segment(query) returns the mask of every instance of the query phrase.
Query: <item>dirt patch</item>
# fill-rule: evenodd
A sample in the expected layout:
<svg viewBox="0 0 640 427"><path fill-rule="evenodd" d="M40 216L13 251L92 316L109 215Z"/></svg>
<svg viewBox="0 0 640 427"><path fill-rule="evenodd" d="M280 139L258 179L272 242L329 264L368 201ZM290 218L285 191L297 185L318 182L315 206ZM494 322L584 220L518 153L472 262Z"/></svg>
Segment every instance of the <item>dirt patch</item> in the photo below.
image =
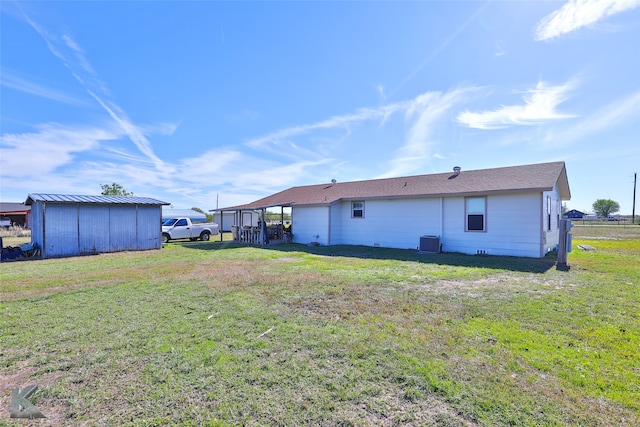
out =
<svg viewBox="0 0 640 427"><path fill-rule="evenodd" d="M409 394L396 390L388 390L383 394L373 397L369 401L360 403L355 412L363 413L359 418L363 419L364 425L379 426L394 426L398 425L409 426L422 426L426 425L437 426L465 426L470 427L478 425L463 418L446 403L439 399L434 395L429 395L416 399Z"/></svg>
<svg viewBox="0 0 640 427"><path fill-rule="evenodd" d="M549 294L551 292L574 287L574 285L567 283L564 278L551 278L547 277L543 278L533 275L522 276L506 273L504 274L496 274L489 277L472 280L439 280L435 282L421 285L408 285L406 286L439 295L446 295L458 297L480 298L478 297L504 298L508 299L520 295L525 294L532 297L538 297Z"/></svg>
<svg viewBox="0 0 640 427"><path fill-rule="evenodd" d="M54 383L60 374L54 372L43 376L37 375L37 369L29 365L28 361L22 361L13 366L11 371L18 371L10 374L4 370L0 370L0 420L6 420L20 426L34 426L49 427L60 426L64 424L66 409L61 406L53 404L51 400L38 396L41 391L46 389ZM37 385L39 390L31 397L28 400L34 404L46 418L30 420L28 419L14 419L10 418L10 410L12 390L16 388L24 388L31 385Z"/></svg>

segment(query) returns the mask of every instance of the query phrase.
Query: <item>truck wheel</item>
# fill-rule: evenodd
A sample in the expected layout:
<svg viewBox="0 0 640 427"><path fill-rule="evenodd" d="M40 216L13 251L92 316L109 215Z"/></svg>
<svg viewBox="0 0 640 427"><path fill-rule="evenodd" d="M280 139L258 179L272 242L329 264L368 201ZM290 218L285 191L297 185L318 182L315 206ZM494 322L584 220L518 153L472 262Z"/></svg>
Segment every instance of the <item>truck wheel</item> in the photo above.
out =
<svg viewBox="0 0 640 427"><path fill-rule="evenodd" d="M201 233L200 238L203 241L209 241L210 239L210 233L205 231Z"/></svg>
<svg viewBox="0 0 640 427"><path fill-rule="evenodd" d="M163 232L161 239L161 240L163 244L167 244L169 242L170 238L168 234L164 233Z"/></svg>

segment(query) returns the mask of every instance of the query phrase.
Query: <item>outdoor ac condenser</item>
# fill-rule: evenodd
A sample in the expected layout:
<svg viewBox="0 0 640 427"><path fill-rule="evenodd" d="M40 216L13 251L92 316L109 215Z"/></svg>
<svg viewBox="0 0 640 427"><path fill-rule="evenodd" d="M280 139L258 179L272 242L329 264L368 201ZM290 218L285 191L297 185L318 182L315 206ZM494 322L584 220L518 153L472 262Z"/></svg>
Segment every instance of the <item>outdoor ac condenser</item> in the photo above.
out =
<svg viewBox="0 0 640 427"><path fill-rule="evenodd" d="M440 253L440 243L439 236L421 236L420 239L419 251L429 253Z"/></svg>

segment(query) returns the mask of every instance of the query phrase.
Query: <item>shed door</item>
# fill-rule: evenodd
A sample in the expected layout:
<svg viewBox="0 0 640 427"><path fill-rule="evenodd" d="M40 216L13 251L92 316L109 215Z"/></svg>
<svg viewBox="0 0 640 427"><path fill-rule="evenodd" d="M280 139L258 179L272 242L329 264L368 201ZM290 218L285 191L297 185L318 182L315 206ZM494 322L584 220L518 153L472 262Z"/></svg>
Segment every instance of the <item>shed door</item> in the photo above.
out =
<svg viewBox="0 0 640 427"><path fill-rule="evenodd" d="M76 205L62 204L47 204L45 211L45 233L43 253L48 257L67 256L78 255L78 209Z"/></svg>
<svg viewBox="0 0 640 427"><path fill-rule="evenodd" d="M112 251L137 250L137 218L135 205L112 205L110 208L110 216L109 221L110 227L109 231L110 249Z"/></svg>
<svg viewBox="0 0 640 427"><path fill-rule="evenodd" d="M79 246L80 254L87 254L104 253L109 251L109 206L105 205L80 205L79 210Z"/></svg>

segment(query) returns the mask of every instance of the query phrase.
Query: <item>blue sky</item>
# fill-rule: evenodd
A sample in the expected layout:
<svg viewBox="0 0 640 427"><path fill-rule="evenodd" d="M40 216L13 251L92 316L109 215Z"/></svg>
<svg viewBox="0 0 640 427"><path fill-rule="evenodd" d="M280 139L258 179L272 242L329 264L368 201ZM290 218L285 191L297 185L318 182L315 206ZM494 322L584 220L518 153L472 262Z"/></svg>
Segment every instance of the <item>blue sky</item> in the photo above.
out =
<svg viewBox="0 0 640 427"><path fill-rule="evenodd" d="M253 201L291 186L451 171L456 164L465 170L565 160L572 194L567 208L589 211L596 198L611 198L620 204L622 214L632 214L633 176L640 166L640 0L563 1L259 2L156 1L79 2L0 2L1 70L0 103L0 201L22 202L31 193L100 194L102 184L118 183L136 195L162 199L177 208L199 207L205 210Z"/></svg>

